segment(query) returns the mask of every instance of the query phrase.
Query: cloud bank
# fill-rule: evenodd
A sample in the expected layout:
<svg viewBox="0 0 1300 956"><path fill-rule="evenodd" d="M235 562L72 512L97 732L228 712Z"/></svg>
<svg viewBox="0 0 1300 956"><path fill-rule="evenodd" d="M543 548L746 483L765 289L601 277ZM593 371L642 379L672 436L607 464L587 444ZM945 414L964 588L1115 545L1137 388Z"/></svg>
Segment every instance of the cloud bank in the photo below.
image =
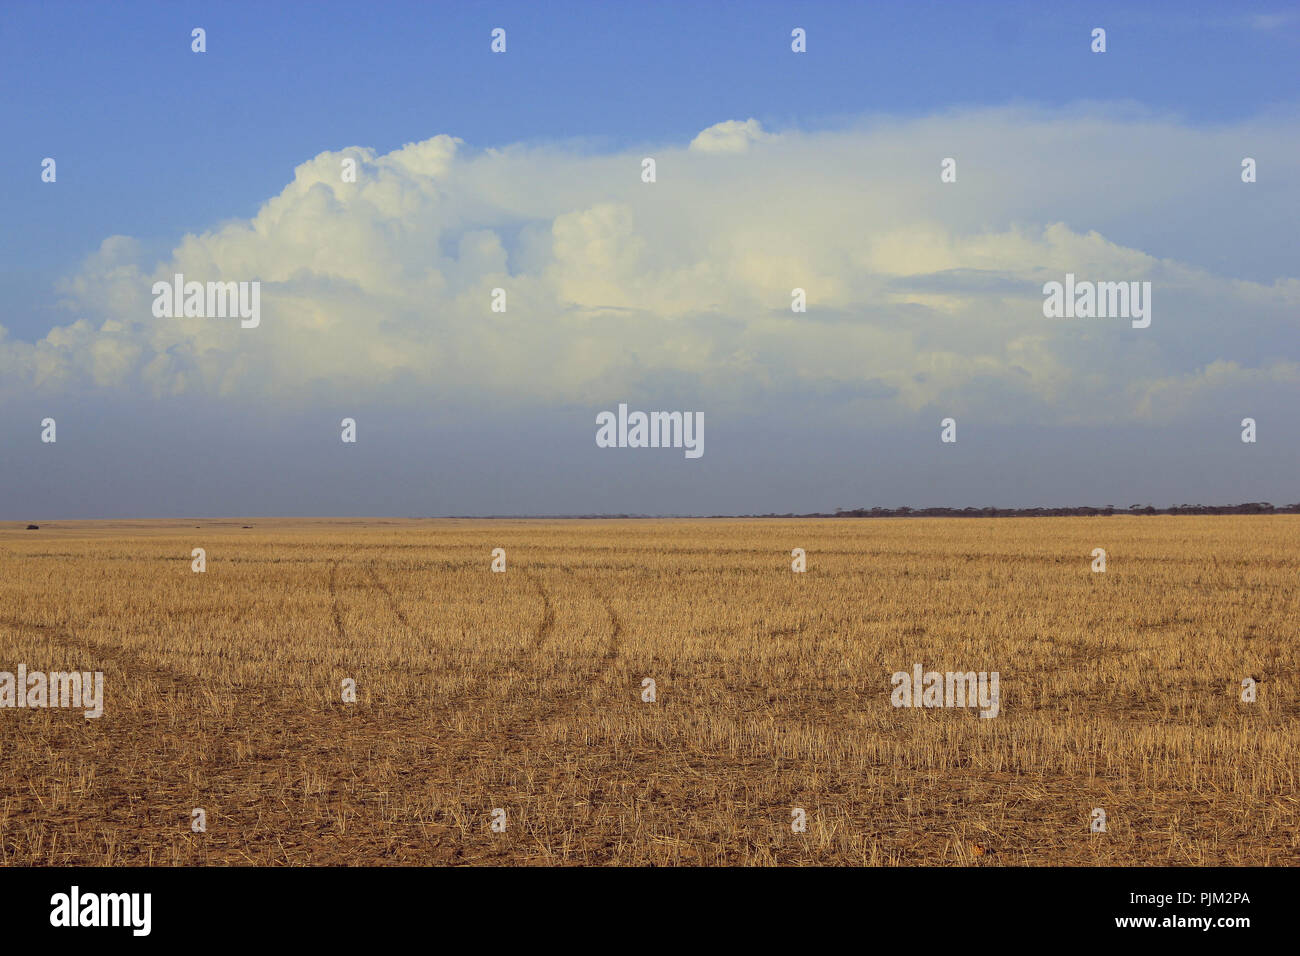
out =
<svg viewBox="0 0 1300 956"><path fill-rule="evenodd" d="M1014 108L957 112L915 120L868 118L835 129L766 131L755 119L726 120L690 141L598 154L572 144L524 144L485 151L443 134L382 154L361 146L323 153L297 166L292 181L253 216L181 238L167 261L148 263L131 237L112 236L57 290L70 319L34 343L0 337L0 398L16 394L79 401L198 399L297 410L339 394L404 410L453 402L502 411L659 400L742 416L780 409L823 419L895 424L938 410L991 424L1096 424L1186 421L1238 399L1254 409L1293 408L1300 389L1300 269L1294 268L1294 211L1300 208L1300 128L1293 117L1262 118L1229 128L1191 127L1132 108L1082 106L1065 114ZM1095 280L1152 282L1153 325L1134 331L1125 320L1044 318L1042 285L1069 272ZM246 331L233 319L154 319L149 288L177 273L196 281L261 281L262 324ZM1238 168L1244 155L1259 160L1260 183L1242 184ZM943 158L956 158L957 182L939 182ZM656 160L657 182L641 181L644 157ZM790 311L795 288L806 290L807 312ZM506 290L506 312L490 309L497 288ZM356 183L341 176L347 158L356 162Z"/></svg>

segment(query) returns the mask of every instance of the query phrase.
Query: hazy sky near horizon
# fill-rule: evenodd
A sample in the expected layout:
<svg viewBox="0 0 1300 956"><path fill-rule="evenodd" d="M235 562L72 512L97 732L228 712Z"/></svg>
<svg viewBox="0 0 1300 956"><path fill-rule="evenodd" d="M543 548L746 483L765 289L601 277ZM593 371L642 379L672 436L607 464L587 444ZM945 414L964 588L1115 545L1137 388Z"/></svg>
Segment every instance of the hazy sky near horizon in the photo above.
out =
<svg viewBox="0 0 1300 956"><path fill-rule="evenodd" d="M12 4L0 10L3 226L0 237L0 519L205 516L800 512L853 507L1300 502L1300 88L1300 4L206 4ZM679 449L596 448L595 414L623 402L635 409L702 412L705 455L692 461ZM1043 286L1070 273L1082 280L1151 282L1151 327L1138 330L1125 318L1045 318ZM152 285L177 273L188 279L261 283L261 320L154 317ZM957 420L957 443L940 442L940 419ZM1107 53L1090 52L1092 28L1107 29ZM339 441L343 417L357 420L357 443ZM191 53L191 28L206 29L207 52ZM807 30L807 53L790 51L792 28ZM506 53L490 52L492 28L507 30ZM806 289L807 312L791 312L791 289ZM1258 182L1242 183L1242 158L1257 161ZM940 182L943 158L956 159L957 182ZM57 160L57 181L41 182L42 158ZM57 443L40 441L44 418L57 420ZM1245 417L1257 420L1258 441L1240 441ZM506 289L507 311L491 311L494 288ZM642 182L643 158L655 158L656 182Z"/></svg>

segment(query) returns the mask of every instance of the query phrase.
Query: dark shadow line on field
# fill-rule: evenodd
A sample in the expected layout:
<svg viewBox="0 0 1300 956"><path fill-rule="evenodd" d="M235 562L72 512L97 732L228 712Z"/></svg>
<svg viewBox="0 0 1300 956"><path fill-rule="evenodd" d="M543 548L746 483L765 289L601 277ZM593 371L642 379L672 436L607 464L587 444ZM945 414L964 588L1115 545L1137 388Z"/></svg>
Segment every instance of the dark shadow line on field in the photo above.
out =
<svg viewBox="0 0 1300 956"><path fill-rule="evenodd" d="M170 683L174 688L197 694L203 684L198 677L165 665L150 662L137 653L121 645L100 642L76 637L63 625L43 624L10 617L0 617L0 624L19 629L38 632L66 649L104 655L108 662L121 664L126 671L141 673L146 679L159 683Z"/></svg>

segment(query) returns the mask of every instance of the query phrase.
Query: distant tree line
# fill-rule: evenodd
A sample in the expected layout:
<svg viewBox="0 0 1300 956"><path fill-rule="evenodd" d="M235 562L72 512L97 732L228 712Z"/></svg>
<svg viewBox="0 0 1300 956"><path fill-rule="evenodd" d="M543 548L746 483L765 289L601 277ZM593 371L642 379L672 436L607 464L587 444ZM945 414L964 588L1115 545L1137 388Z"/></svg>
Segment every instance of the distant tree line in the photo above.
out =
<svg viewBox="0 0 1300 956"><path fill-rule="evenodd" d="M1150 504L1134 504L1125 509L1109 505L1103 507L1019 508L972 507L958 508L937 507L923 508L900 507L892 509L879 507L848 509L837 508L833 513L793 514L770 514L755 516L788 518L839 517L851 518L872 517L890 518L903 517L1043 517L1066 516L1108 516L1118 514L1143 515L1232 515L1255 514L1300 514L1300 503L1277 507L1267 502L1251 502L1234 505L1179 504L1159 509Z"/></svg>
<svg viewBox="0 0 1300 956"><path fill-rule="evenodd" d="M1180 504L1158 509L1151 505L1132 504L1127 508L1085 506L1054 508L1015 508L975 507L955 508L939 507L921 508L901 507L892 509L879 507L848 509L836 508L833 513L770 513L755 515L718 514L707 516L713 518L821 518L974 517L1033 517L1139 515L1221 515L1300 514L1300 502L1279 507L1266 502L1251 502L1234 505ZM639 519L652 520L672 517L689 518L699 515L623 514L480 515L476 516L452 515L430 517L489 519Z"/></svg>

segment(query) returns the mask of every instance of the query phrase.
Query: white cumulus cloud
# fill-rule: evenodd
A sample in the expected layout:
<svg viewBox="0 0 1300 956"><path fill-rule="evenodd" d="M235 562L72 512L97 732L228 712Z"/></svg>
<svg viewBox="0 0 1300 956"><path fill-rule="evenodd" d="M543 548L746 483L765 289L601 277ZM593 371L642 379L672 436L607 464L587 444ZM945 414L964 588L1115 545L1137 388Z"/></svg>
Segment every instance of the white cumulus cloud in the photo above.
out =
<svg viewBox="0 0 1300 956"><path fill-rule="evenodd" d="M1166 118L1083 107L1064 115L1009 109L954 113L908 121L877 119L827 131L767 133L755 119L716 123L688 143L656 147L658 183L640 181L641 150L594 155L550 144L483 151L443 134L382 155L361 146L325 152L299 165L292 180L252 217L181 238L165 262L147 262L131 237L111 236L57 291L70 319L34 343L0 336L0 388L97 398L134 390L156 397L193 395L287 406L338 392L418 407L452 395L514 405L590 403L676 390L720 406L800 400L821 414L897 419L940 404L996 421L1102 422L1175 416L1196 396L1254 383L1294 395L1299 275L1243 276L1235 234L1254 227L1261 250L1294 238L1259 221L1234 167L1241 143L1268 157L1273 208L1296 207L1300 138L1287 118L1197 130ZM1153 282L1153 323L1139 332L1121 320L1045 320L1041 285L1068 272L1090 280ZM262 288L260 327L241 330L238 320L154 318L149 288L179 272L196 281L259 281ZM1218 209L1201 234L1177 226L1191 202ZM940 161L957 158L957 183L940 183ZM794 288L807 292L807 313L789 309ZM343 160L356 161L357 182L342 181ZM490 310L497 288L507 292L507 312Z"/></svg>

